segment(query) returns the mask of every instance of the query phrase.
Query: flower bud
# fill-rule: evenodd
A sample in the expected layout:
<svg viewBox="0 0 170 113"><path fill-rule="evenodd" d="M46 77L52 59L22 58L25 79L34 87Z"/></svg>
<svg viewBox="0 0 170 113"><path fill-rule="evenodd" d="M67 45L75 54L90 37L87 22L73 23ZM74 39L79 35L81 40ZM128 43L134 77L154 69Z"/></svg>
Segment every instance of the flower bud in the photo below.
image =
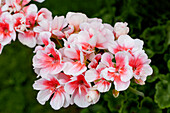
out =
<svg viewBox="0 0 170 113"><path fill-rule="evenodd" d="M139 79L134 79L135 82L140 85L145 85L145 82L143 80Z"/></svg>
<svg viewBox="0 0 170 113"><path fill-rule="evenodd" d="M92 90L88 92L86 96L86 99L89 103L94 104L98 102L100 97L100 93L99 92L95 90Z"/></svg>
<svg viewBox="0 0 170 113"><path fill-rule="evenodd" d="M112 92L114 97L117 98L119 95L119 91L118 91L114 89L113 90Z"/></svg>

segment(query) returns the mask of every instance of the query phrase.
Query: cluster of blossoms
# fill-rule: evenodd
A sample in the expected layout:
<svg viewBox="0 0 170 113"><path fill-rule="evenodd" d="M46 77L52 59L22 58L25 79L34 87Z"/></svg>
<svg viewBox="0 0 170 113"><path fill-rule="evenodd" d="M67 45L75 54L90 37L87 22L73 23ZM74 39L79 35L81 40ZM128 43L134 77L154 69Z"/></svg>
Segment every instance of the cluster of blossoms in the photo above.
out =
<svg viewBox="0 0 170 113"><path fill-rule="evenodd" d="M2 51L2 50L5 45L10 44L12 40L15 41L16 39L16 33L18 34L18 38L21 43L28 46L29 47L34 47L38 41L37 37L37 33L34 32L33 29L37 22L39 22L45 18L51 18L51 12L44 8L42 8L38 13L38 9L36 5L34 4L26 5L29 4L31 0L0 0L0 55ZM38 2L42 3L44 0L33 0ZM48 14L43 14L46 13Z"/></svg>
<svg viewBox="0 0 170 113"><path fill-rule="evenodd" d="M37 96L38 102L43 105L51 98L50 104L53 109L57 110L62 107L66 107L75 103L78 106L84 108L99 101L100 93L108 92L113 84L113 94L115 97L119 95L119 91L125 91L129 86L132 78L137 84L144 85L147 76L152 74L153 70L150 66L150 60L143 49L143 41L139 39L133 39L128 35L129 29L126 22L117 22L113 27L108 24L103 24L101 19L95 18L89 18L84 14L80 13L68 12L66 18L63 16L56 16L53 18L51 13L48 9L43 8L38 11L36 5L32 4L25 6L30 0L11 0L11 3L7 0L5 2L1 2L0 17L1 21L0 24L0 46L1 52L4 45L9 44L11 40L15 40L17 30L19 42L29 47L35 47L35 55L33 58L33 64L34 70L37 75L38 81L37 79L33 85L33 89L40 90ZM43 0L35 0L41 2Z"/></svg>

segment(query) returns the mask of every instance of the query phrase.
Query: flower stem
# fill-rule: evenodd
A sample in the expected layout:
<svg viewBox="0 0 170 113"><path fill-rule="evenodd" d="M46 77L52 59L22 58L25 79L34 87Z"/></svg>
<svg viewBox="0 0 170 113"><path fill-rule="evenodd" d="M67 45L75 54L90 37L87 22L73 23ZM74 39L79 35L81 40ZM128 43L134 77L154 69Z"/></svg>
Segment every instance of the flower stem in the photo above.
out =
<svg viewBox="0 0 170 113"><path fill-rule="evenodd" d="M59 38L55 38L57 42L61 48L63 47L59 40L57 39Z"/></svg>
<svg viewBox="0 0 170 113"><path fill-rule="evenodd" d="M137 90L131 87L129 87L129 90L133 93L138 95L144 97L144 93Z"/></svg>

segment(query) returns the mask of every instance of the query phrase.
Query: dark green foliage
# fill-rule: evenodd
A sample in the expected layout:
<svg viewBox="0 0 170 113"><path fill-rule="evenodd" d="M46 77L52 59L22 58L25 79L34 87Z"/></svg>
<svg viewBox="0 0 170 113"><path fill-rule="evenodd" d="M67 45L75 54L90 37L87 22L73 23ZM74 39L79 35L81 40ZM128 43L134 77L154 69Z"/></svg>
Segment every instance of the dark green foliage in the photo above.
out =
<svg viewBox="0 0 170 113"><path fill-rule="evenodd" d="M9 45L5 46L4 50L0 56L0 113L50 113L59 112L63 113L67 112L72 113L80 112L85 113L105 113L109 112L116 113L158 113L165 112L170 113L170 73L170 51L170 4L169 0L111 0L86 0L82 1L78 0L47 0L41 4L35 2L31 2L37 4L39 8L45 7L52 11L53 16L58 15L66 15L68 11L81 12L86 13L89 18L95 17L102 18L104 23L108 23L114 25L115 22L119 21L128 22L130 29L129 35L135 38L141 38L144 42L144 48L150 59L152 60L151 65L154 71L153 75L149 76L144 86L140 86L136 84L132 81L131 86L132 87L144 93L145 97L138 96L128 90L120 93L118 98L114 98L111 90L107 93L101 95L100 101L96 104L84 109L81 109L75 106L71 106L67 108L68 109L63 108L58 111L53 110L50 106L48 101L43 107L37 102L36 98L38 91L33 90L32 85L36 79L36 75L33 71L32 62L33 50L21 44L17 41L13 42Z"/></svg>

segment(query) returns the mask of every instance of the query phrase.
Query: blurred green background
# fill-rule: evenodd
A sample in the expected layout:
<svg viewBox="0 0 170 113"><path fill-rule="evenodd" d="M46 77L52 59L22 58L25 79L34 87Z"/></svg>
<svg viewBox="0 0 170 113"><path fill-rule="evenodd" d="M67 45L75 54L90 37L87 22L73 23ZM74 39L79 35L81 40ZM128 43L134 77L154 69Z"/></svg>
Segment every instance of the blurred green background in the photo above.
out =
<svg viewBox="0 0 170 113"><path fill-rule="evenodd" d="M32 85L36 79L36 75L33 71L32 62L33 53L33 49L28 48L17 41L13 42L9 45L5 46L4 50L0 56L0 113L53 113L57 112L59 113L68 112L73 113L77 112L86 113L104 113L111 112L115 113L119 112L126 113L166 113L166 112L170 113L170 1L168 0L100 0L47 0L42 4L34 2L39 8L48 8L53 14L53 16L58 15L65 15L70 11L86 13L89 18L95 17L102 18L104 23L108 23L114 25L115 22L119 21L128 22L130 29L129 35L134 38L139 38L145 41L144 48L149 57L152 60L151 65L153 67L154 71L153 75L149 76L146 82L146 85L142 86L137 85L132 82L131 86L144 93L145 97L141 97L132 93L128 90L121 92L118 98L113 98L111 91L102 95L100 101L96 104L84 109L79 108L75 105L71 106L66 109L63 108L55 112L49 105L49 101L43 106L38 103L36 99L37 91L33 90Z"/></svg>

